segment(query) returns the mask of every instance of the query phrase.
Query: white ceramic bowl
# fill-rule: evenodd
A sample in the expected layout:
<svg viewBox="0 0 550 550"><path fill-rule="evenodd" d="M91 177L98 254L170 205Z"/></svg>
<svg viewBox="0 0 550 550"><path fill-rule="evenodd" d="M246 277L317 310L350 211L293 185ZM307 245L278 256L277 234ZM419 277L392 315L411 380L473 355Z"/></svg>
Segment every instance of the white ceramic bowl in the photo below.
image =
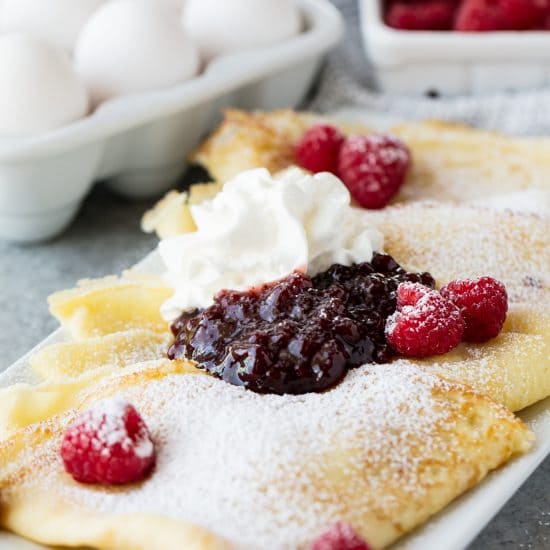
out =
<svg viewBox="0 0 550 550"><path fill-rule="evenodd" d="M361 9L361 26L367 54L375 69L378 84L381 90L392 93L409 93L422 94L433 91L442 94L478 93L531 88L550 84L550 32L537 32L533 31L468 33L449 31L410 31L393 29L384 23L382 0L359 0Z"/></svg>
<svg viewBox="0 0 550 550"><path fill-rule="evenodd" d="M232 106L248 109L269 109L296 106L304 97L325 53L339 41L345 27L339 12L326 0L298 0L305 26L301 34L274 46L222 56L212 61L200 76L170 89L116 98L103 103L91 116L57 130L31 138L13 139L0 139L0 238L23 242L45 240L61 232L75 216L83 199L96 179L107 180L110 187L128 197L140 197L158 195L171 187L184 168L186 157L217 121L223 107Z"/></svg>

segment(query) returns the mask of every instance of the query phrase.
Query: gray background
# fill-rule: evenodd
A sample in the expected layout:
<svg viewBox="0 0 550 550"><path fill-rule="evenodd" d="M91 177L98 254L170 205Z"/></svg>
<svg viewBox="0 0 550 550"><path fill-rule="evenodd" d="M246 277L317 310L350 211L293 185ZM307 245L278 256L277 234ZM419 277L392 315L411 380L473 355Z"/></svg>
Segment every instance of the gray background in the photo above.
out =
<svg viewBox="0 0 550 550"><path fill-rule="evenodd" d="M96 277L118 272L139 260L155 246L155 238L140 233L139 220L143 212L153 201L128 201L110 193L98 185L85 202L77 219L63 235L46 244L21 246L0 242L0 370L6 367L57 327L48 312L46 298L51 292L72 286L79 278ZM550 459L547 459L474 542L470 548L478 550L507 549L537 549L550 548L550 505L548 497L550 474ZM334 78L333 68L344 55L351 70L358 74L368 69L359 56L360 46L357 29L355 4L350 0L335 1L343 10L350 26L349 37L339 50L332 55L331 63L324 73L320 88L322 96L315 99L316 105L336 106L330 95ZM354 78L364 84L370 83L368 76ZM352 53L355 61L350 62Z"/></svg>

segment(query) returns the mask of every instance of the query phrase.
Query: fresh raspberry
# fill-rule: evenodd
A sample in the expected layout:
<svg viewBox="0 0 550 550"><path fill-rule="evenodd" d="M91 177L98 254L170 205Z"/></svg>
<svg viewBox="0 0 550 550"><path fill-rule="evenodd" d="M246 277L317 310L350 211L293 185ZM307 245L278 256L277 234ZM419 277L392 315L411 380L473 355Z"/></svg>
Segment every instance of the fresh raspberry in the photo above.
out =
<svg viewBox="0 0 550 550"><path fill-rule="evenodd" d="M297 161L300 166L314 173L325 172L337 173L339 151L345 139L344 135L336 128L332 126L324 124L319 124L310 128L305 132L296 145L295 150L295 156Z"/></svg>
<svg viewBox="0 0 550 550"><path fill-rule="evenodd" d="M408 147L400 140L392 136L372 134L367 136L353 136L345 140L340 151L338 166L339 175L346 185L352 195L362 207L375 209L384 207L397 192L403 183L411 162L411 157Z"/></svg>
<svg viewBox="0 0 550 550"><path fill-rule="evenodd" d="M457 11L454 28L459 31L487 31L510 30L525 30L534 28L541 25L544 17L544 7L545 1L541 0L464 0Z"/></svg>
<svg viewBox="0 0 550 550"><path fill-rule="evenodd" d="M533 0L536 4L539 9L540 14L536 23L533 30L550 30L550 0Z"/></svg>
<svg viewBox="0 0 550 550"><path fill-rule="evenodd" d="M434 290L420 283L412 283L407 280L406 284L400 284L398 288L398 307L407 306L415 306L421 298L425 296L429 292Z"/></svg>
<svg viewBox="0 0 550 550"><path fill-rule="evenodd" d="M416 357L424 357L446 353L455 347L460 343L464 330L464 323L459 308L438 293L418 283L405 282L400 284L397 291L397 311L386 320L386 336L389 343L396 351L405 356Z"/></svg>
<svg viewBox="0 0 550 550"><path fill-rule="evenodd" d="M441 294L460 308L465 324L465 329L463 340L471 342L484 342L498 335L505 321L508 307L507 294L504 284L493 278L486 276L474 280L470 279L452 281L441 289Z"/></svg>
<svg viewBox="0 0 550 550"><path fill-rule="evenodd" d="M148 430L142 418L132 405L120 399L103 401L81 414L65 432L61 447L61 455L66 470L77 481L85 483L118 484L125 484L143 479L155 464L155 449Z"/></svg>
<svg viewBox="0 0 550 550"><path fill-rule="evenodd" d="M386 24L394 28L406 30L449 30L452 29L457 0L416 0L410 1L398 0L389 5L385 18Z"/></svg>
<svg viewBox="0 0 550 550"><path fill-rule="evenodd" d="M314 540L311 546L311 550L370 550L370 546L361 538L351 526L342 522L337 522L329 529Z"/></svg>

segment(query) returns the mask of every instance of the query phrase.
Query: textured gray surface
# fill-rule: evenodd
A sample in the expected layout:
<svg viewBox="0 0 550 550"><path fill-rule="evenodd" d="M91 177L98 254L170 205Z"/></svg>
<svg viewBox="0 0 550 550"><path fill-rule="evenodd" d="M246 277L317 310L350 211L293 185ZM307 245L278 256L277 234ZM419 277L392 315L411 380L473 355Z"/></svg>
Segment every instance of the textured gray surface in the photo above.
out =
<svg viewBox="0 0 550 550"><path fill-rule="evenodd" d="M70 287L80 278L100 276L118 272L136 262L154 247L155 239L139 232L139 220L142 213L152 202L131 202L117 197L98 187L85 202L78 218L62 236L46 244L29 246L19 246L0 242L0 370L10 364L53 330L57 325L47 312L46 297L53 291ZM548 496L550 485L550 459L544 463L508 503L471 546L471 550L524 549L550 549L550 502ZM335 1L345 7L348 19L353 19L357 13L349 0ZM351 48L358 50L360 45L351 46L349 41L335 58L348 54ZM356 27L352 25L352 36L357 39ZM360 64L355 63L352 68L360 71Z"/></svg>
<svg viewBox="0 0 550 550"><path fill-rule="evenodd" d="M96 277L120 271L136 262L155 246L154 239L141 233L139 229L139 221L142 213L150 204L146 202L131 202L112 195L98 187L86 201L77 219L62 236L45 244L22 246L0 242L0 369L7 367L18 357L41 340L56 327L56 322L48 314L46 298L53 291L73 286L79 278Z"/></svg>

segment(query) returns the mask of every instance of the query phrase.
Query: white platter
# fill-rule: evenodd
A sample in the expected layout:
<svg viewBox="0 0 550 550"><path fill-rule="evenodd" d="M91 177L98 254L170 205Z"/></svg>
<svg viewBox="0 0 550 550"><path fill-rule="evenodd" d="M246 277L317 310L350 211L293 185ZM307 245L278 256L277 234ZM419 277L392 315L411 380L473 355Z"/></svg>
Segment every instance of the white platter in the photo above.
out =
<svg viewBox="0 0 550 550"><path fill-rule="evenodd" d="M535 447L528 453L514 460L488 476L483 482L455 501L413 533L398 543L395 548L399 550L460 550L466 547L528 478L537 467L550 453L550 397L522 411L519 415L536 434L537 441ZM48 344L68 339L62 330L58 329L0 375L0 388L21 381L33 382L33 377L28 366L27 358L37 350ZM7 533L0 532L0 550L29 550L43 547L35 545ZM138 270L160 275L162 269L161 259L155 251L135 266Z"/></svg>

